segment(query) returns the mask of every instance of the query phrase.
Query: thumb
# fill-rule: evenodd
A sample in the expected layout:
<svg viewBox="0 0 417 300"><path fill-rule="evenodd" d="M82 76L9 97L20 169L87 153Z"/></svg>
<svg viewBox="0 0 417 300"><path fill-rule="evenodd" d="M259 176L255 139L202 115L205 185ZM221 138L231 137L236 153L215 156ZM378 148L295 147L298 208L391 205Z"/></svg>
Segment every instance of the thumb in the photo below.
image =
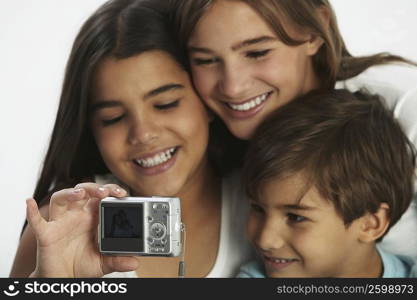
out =
<svg viewBox="0 0 417 300"><path fill-rule="evenodd" d="M38 206L36 202L33 198L28 198L26 201L26 217L29 224L33 229L36 236L40 235L39 234L47 224L46 220L42 217L39 211Z"/></svg>
<svg viewBox="0 0 417 300"><path fill-rule="evenodd" d="M102 268L103 274L107 274L113 272L123 272L132 271L136 270L139 266L139 263L137 259L138 258L126 256L102 256Z"/></svg>

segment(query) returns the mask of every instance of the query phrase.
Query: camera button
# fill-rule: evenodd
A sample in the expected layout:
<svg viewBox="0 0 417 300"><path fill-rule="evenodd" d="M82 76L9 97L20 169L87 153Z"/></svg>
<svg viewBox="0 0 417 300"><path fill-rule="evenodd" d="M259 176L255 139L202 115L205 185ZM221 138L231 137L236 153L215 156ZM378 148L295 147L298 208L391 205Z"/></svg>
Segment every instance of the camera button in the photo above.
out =
<svg viewBox="0 0 417 300"><path fill-rule="evenodd" d="M148 237L147 240L149 245L153 245L154 241L155 240L151 237Z"/></svg>
<svg viewBox="0 0 417 300"><path fill-rule="evenodd" d="M163 238L161 241L161 244L164 245L167 243L167 239Z"/></svg>
<svg viewBox="0 0 417 300"><path fill-rule="evenodd" d="M151 225L150 229L151 231L151 235L155 238L159 239L164 237L166 233L166 228L163 224L159 223L155 223Z"/></svg>
<svg viewBox="0 0 417 300"><path fill-rule="evenodd" d="M149 223L153 222L154 219L152 218L154 217L148 216L147 219Z"/></svg>

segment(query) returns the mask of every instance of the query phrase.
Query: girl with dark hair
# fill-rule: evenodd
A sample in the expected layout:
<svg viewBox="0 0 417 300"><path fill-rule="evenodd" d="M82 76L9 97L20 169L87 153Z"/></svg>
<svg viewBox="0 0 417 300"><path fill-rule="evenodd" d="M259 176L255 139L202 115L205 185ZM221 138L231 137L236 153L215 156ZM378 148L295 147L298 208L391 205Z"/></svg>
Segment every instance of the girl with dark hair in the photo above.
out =
<svg viewBox="0 0 417 300"><path fill-rule="evenodd" d="M210 117L208 112L193 89L183 58L179 53L164 19L162 3L144 0L114 0L106 3L85 22L76 39L67 66L58 112L49 147L33 199L27 199L27 216L30 226L24 228L11 273L12 277L38 276L43 277L98 277L116 271L128 273L116 273L110 276L176 277L179 258L146 258L102 256L98 251L96 240L98 200L108 196L175 196L181 198L182 220L187 226L186 277L229 277L235 274L240 264L250 257L250 248L243 236L244 206L240 205L242 195L233 177L219 178L211 165L207 148Z"/></svg>
<svg viewBox="0 0 417 300"><path fill-rule="evenodd" d="M361 57L356 57L350 54L338 29L336 17L328 0L171 0L171 17L178 39L183 50L189 57L188 63L191 70L194 86L203 100L224 124L233 136L242 140L249 140L257 128L271 113L292 100L313 90L329 90L335 88L345 88L354 92L364 87L372 93L380 94L401 124L410 140L417 146L417 90L415 82L409 81L409 86L401 82L396 86L379 80L381 73L388 73L387 64L398 63L414 68L416 64L401 57L385 53ZM417 242L417 203L413 200L409 209L383 242L396 253L416 256ZM409 71L403 66L396 66L392 80L400 74L400 79L409 76ZM226 146L224 156L229 156ZM416 71L410 68L416 78Z"/></svg>

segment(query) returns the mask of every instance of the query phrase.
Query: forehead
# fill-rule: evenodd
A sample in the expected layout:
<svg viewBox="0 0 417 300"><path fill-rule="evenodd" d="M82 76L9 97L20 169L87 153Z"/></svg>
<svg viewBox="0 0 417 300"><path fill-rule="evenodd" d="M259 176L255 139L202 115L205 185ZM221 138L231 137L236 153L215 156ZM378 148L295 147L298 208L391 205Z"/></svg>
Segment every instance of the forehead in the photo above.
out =
<svg viewBox="0 0 417 300"><path fill-rule="evenodd" d="M199 21L190 39L190 44L197 44L218 43L227 42L228 44L232 44L248 38L255 38L261 35L270 35L275 37L274 32L258 13L245 3L240 1L215 1L211 7L206 11Z"/></svg>
<svg viewBox="0 0 417 300"><path fill-rule="evenodd" d="M333 209L333 205L327 200L323 198L314 186L310 184L302 173L298 173L285 178L274 178L269 180L262 184L259 202L270 207L293 206L303 206L315 208L329 209Z"/></svg>
<svg viewBox="0 0 417 300"><path fill-rule="evenodd" d="M105 58L98 66L95 73L93 87L93 99L100 98L112 98L117 99L121 93L130 92L140 95L167 83L180 83L187 86L189 80L188 75L174 59L168 54L161 51L148 51L135 56L123 59L119 59L112 57Z"/></svg>

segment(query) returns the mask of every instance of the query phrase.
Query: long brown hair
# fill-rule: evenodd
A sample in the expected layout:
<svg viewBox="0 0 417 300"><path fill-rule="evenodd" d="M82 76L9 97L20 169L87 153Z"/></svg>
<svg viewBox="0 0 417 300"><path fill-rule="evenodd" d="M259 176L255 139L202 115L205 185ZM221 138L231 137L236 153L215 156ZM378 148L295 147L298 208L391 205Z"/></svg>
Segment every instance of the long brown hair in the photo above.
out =
<svg viewBox="0 0 417 300"><path fill-rule="evenodd" d="M305 42L292 38L285 29L283 21L287 22L299 30L307 32L323 39L324 43L318 52L313 58L313 66L321 84L321 88L332 88L337 80L344 80L356 76L372 66L396 62L416 64L399 56L383 53L367 56L355 57L350 54L339 31L336 17L328 0L228 0L232 1L240 1L245 3L255 10L273 30L281 41L288 45L293 46L299 45ZM169 0L171 4L171 18L181 46L186 52L188 41L199 20L216 0ZM325 9L329 15L329 24L323 21L320 9Z"/></svg>
<svg viewBox="0 0 417 300"><path fill-rule="evenodd" d="M185 65L185 57L181 56L180 52L165 21L164 16L151 0L113 0L105 3L83 24L73 44L72 50L66 67L65 76L56 119L49 146L35 190L34 197L38 203L49 201L49 197L52 192L87 180L92 181L95 175L107 173L108 170L102 159L95 142L89 124L89 101L95 69L104 58L111 56L122 59L130 57L151 50L162 50L171 55L181 66Z"/></svg>
<svg viewBox="0 0 417 300"><path fill-rule="evenodd" d="M262 188L265 183L286 178L296 174L304 175L307 187L314 186L324 198L331 202L347 225L367 213L376 213L381 203L389 204L390 227L394 225L409 206L413 193L413 179L415 178L416 154L414 146L407 138L398 122L394 118L393 113L384 107L379 97L360 92L353 94L346 90L330 90L321 92L313 91L290 102L271 114L257 129L248 151L243 172L245 188L249 196L255 200L262 196Z"/></svg>

